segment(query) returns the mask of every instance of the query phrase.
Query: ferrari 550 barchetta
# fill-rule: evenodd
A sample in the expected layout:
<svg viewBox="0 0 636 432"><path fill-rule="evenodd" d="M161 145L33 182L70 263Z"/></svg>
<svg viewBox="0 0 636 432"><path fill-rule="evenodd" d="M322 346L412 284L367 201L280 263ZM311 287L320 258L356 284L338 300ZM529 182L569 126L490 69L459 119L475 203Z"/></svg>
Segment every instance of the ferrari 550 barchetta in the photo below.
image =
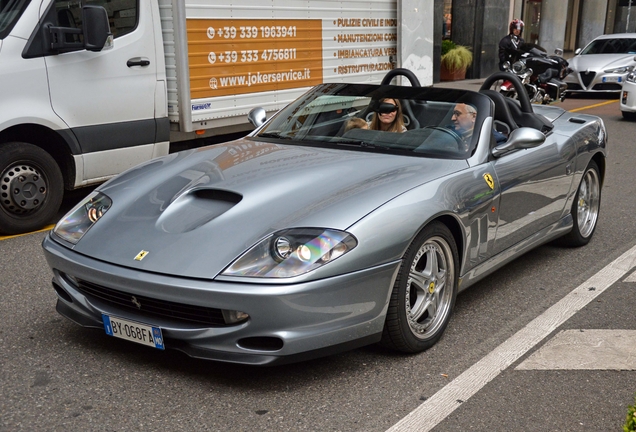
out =
<svg viewBox="0 0 636 432"><path fill-rule="evenodd" d="M267 120L258 108L249 114L258 128L244 139L174 154L137 166L102 185L60 220L42 244L52 272L58 312L81 326L97 328L109 335L161 349L178 349L193 357L259 366L301 360L375 343L408 353L424 351L439 340L449 322L457 294L520 255L555 238L574 247L588 244L596 228L606 163L606 132L602 119L549 106L532 106L518 80L520 102L487 89L499 79L511 79L510 74L496 74L488 78L479 92L421 87L412 73L400 69L389 72L382 85L327 83L315 87ZM390 85L395 75L406 75L412 86Z"/></svg>

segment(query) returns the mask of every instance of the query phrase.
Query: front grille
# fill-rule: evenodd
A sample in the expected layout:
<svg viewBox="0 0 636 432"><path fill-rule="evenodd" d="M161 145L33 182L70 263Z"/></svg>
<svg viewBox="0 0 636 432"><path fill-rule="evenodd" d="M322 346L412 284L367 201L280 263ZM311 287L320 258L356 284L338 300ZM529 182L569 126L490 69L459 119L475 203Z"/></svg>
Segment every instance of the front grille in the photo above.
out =
<svg viewBox="0 0 636 432"><path fill-rule="evenodd" d="M580 72L580 76L581 80L585 87L588 87L594 78L596 74L595 72Z"/></svg>
<svg viewBox="0 0 636 432"><path fill-rule="evenodd" d="M582 88L579 84L575 83L567 83L568 89L569 90L582 90Z"/></svg>
<svg viewBox="0 0 636 432"><path fill-rule="evenodd" d="M221 309L202 307L155 299L143 296L133 295L79 279L77 288L81 293L90 299L96 299L108 305L127 310L132 311L139 315L175 320L190 323L195 323L218 327L222 326L226 326ZM135 305L134 301L141 305L141 309Z"/></svg>

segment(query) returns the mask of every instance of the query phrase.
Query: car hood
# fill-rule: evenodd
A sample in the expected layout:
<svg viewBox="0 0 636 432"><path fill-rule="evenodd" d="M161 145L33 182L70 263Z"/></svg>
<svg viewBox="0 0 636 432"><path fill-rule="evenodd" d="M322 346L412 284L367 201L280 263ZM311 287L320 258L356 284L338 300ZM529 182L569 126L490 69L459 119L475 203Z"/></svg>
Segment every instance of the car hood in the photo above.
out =
<svg viewBox="0 0 636 432"><path fill-rule="evenodd" d="M587 70L595 72L602 72L603 70L615 67L621 67L634 64L634 54L590 54L588 55L579 55L569 60L569 64L572 69L577 72L583 72Z"/></svg>
<svg viewBox="0 0 636 432"><path fill-rule="evenodd" d="M98 189L111 198L113 203L108 211L84 236L73 249L78 252L103 261L154 272L198 278L213 278L256 242L279 229L294 227L313 227L346 229L378 207L400 194L418 185L466 168L468 163L463 160L441 160L334 149L281 145L243 139L232 143L173 154L136 167L111 180ZM140 261L134 259L142 250L149 253Z"/></svg>

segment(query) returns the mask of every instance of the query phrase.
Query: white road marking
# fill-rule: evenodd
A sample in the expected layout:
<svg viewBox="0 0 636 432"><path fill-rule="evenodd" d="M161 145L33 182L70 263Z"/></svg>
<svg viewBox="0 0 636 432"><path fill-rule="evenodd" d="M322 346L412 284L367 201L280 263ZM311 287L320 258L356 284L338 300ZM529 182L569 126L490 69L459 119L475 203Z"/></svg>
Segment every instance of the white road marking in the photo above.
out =
<svg viewBox="0 0 636 432"><path fill-rule="evenodd" d="M514 369L519 370L636 370L636 330L584 329L586 330L564 330L559 333L536 352Z"/></svg>
<svg viewBox="0 0 636 432"><path fill-rule="evenodd" d="M636 246L635 246L576 288L534 320L456 378L389 429L388 432L411 431L426 432L432 429L477 392L575 314L636 266Z"/></svg>

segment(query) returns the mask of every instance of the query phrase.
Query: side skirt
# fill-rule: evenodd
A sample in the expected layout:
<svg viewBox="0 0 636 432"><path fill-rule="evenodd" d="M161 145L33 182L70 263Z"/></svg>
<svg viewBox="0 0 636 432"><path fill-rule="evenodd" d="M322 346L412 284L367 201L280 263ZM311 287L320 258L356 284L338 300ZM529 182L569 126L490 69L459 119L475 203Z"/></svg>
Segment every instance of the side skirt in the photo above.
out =
<svg viewBox="0 0 636 432"><path fill-rule="evenodd" d="M491 258L487 261L472 269L467 273L461 276L459 282L459 292L464 290L523 254L535 248L570 232L573 226L573 219L571 214L568 214L558 222L540 231Z"/></svg>

